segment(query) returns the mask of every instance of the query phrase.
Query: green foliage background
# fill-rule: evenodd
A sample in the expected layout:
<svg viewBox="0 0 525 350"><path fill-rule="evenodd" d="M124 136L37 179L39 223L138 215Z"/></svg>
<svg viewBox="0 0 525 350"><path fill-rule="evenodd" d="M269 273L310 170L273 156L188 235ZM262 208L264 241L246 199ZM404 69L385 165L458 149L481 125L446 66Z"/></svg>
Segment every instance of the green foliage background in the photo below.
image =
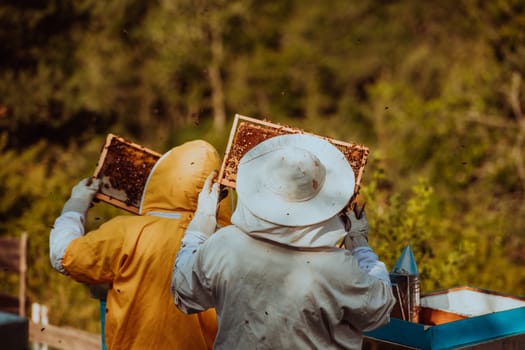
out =
<svg viewBox="0 0 525 350"><path fill-rule="evenodd" d="M310 132L368 146L371 151L361 191L367 203L371 244L390 268L406 245L411 245L420 270L423 292L466 284L517 295L525 295L525 205L525 90L522 82L525 72L525 2L517 0L420 2L415 0L313 1L306 4L296 0L263 1L149 1L127 0L108 2L85 0L70 2L55 0L43 2L6 0L0 4L0 124L0 235L15 236L27 231L30 236L30 300L49 305L51 323L98 331L98 302L89 296L88 289L53 271L48 258L48 233L71 189L81 178L92 175L106 134L114 133L161 152L189 139L205 138L223 153L234 113L294 126ZM88 227L95 227L120 211L100 202L90 211ZM5 290L13 287L12 283L2 283Z"/></svg>

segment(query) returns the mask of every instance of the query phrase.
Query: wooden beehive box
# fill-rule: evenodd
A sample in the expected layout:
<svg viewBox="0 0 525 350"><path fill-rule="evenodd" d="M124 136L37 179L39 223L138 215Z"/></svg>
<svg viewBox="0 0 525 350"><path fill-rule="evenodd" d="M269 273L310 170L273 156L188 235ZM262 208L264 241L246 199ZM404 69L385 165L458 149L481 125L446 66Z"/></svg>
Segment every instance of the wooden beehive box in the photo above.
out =
<svg viewBox="0 0 525 350"><path fill-rule="evenodd" d="M234 120L231 130L225 154L218 178L218 182L227 187L235 188L237 167L242 156L252 148L263 141L269 138L285 134L291 134L298 133L311 135L323 138L331 143L335 146L345 155L355 174L355 188L354 195L350 201L348 208L352 209L355 204L364 170L368 158L369 150L365 145L344 142L306 132L296 128L277 124L236 114Z"/></svg>
<svg viewBox="0 0 525 350"><path fill-rule="evenodd" d="M143 191L150 172L157 160L160 158L161 154L113 134L109 134L103 147L93 176L101 179L102 183L101 187L95 198L112 205L130 212L134 214L138 214Z"/></svg>

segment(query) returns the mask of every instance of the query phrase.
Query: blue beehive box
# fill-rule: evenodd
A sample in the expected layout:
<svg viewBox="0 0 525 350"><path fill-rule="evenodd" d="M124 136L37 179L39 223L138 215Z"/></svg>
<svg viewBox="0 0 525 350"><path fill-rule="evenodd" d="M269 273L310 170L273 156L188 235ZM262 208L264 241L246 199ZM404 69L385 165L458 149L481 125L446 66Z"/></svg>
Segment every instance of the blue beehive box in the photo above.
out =
<svg viewBox="0 0 525 350"><path fill-rule="evenodd" d="M29 342L28 319L12 313L0 312L0 349L19 350L25 350L29 349Z"/></svg>
<svg viewBox="0 0 525 350"><path fill-rule="evenodd" d="M392 318L389 324L374 331L365 334L365 349L371 344L370 348L379 349L420 349L424 350L447 349L525 349L525 297L514 296L483 289L466 286L428 293L421 295L420 302L419 318L418 322L410 322L397 318Z"/></svg>

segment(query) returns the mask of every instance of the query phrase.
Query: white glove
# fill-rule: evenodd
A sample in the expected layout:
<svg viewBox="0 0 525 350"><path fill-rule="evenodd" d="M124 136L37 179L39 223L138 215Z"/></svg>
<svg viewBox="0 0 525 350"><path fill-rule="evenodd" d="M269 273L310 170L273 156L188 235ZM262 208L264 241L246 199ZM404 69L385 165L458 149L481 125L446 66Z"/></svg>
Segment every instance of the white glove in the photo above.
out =
<svg viewBox="0 0 525 350"><path fill-rule="evenodd" d="M213 179L217 176L217 172L213 171L207 178L199 195L197 209L193 218L187 227L187 231L197 232L205 235L209 237L216 229L217 221L216 217L218 205L220 183L211 184Z"/></svg>
<svg viewBox="0 0 525 350"><path fill-rule="evenodd" d="M345 246L348 250L352 251L358 247L368 247L368 231L369 227L366 215L364 211L362 211L360 219L357 218L355 213L353 210L346 214L351 223L351 227L345 238Z"/></svg>
<svg viewBox="0 0 525 350"><path fill-rule="evenodd" d="M85 215L87 212L95 195L98 191L100 187L101 183L100 179L86 178L82 180L72 189L71 196L66 202L62 210L62 214L69 211L77 212L83 215Z"/></svg>

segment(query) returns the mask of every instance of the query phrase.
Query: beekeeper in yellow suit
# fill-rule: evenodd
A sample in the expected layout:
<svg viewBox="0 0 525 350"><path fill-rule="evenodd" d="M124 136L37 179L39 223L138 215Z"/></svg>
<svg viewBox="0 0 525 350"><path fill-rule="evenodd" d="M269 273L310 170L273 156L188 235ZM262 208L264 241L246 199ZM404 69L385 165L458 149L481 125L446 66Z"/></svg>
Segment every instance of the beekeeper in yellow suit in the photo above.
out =
<svg viewBox="0 0 525 350"><path fill-rule="evenodd" d="M101 185L99 179L84 179L72 189L71 197L67 201L50 234L50 257L52 265L55 269L79 282L90 284L111 284L107 299L107 311L105 325L106 342L108 349L212 349L217 327L215 310L187 316L176 308L170 293L171 271L185 230L197 207L198 195L208 175L220 166L220 158L215 148L205 141L198 140L188 142L172 149L161 157L154 166L146 183L140 207L140 216L118 216L103 224L97 229L85 234L84 224L86 215L95 194ZM218 225L228 225L232 209L229 197L220 204Z"/></svg>

